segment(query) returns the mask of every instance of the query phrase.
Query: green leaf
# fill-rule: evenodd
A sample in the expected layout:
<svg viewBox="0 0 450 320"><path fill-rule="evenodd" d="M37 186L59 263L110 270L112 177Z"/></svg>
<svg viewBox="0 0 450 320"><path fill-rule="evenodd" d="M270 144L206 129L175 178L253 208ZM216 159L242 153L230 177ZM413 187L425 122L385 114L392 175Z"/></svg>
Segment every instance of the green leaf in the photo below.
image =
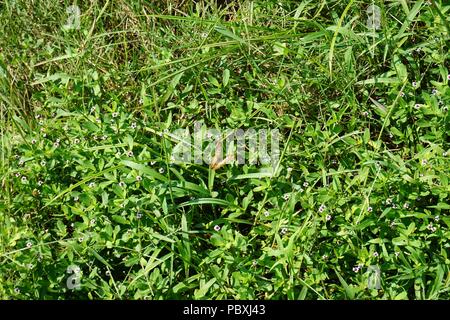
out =
<svg viewBox="0 0 450 320"><path fill-rule="evenodd" d="M110 218L116 222L120 224L129 224L129 221L122 216L118 215L114 215Z"/></svg>
<svg viewBox="0 0 450 320"><path fill-rule="evenodd" d="M444 209L448 210L450 209L450 205L446 203L442 202L440 202L436 205L431 206L427 206L427 208Z"/></svg>
<svg viewBox="0 0 450 320"><path fill-rule="evenodd" d="M137 163L132 161L126 160L122 160L121 163L122 164L133 169L138 170L138 171L151 177L161 181L167 182L168 180L167 178L149 167L145 165Z"/></svg>
<svg viewBox="0 0 450 320"><path fill-rule="evenodd" d="M202 283L202 281L200 281L200 288L194 292L194 298L196 299L200 299L204 298L210 288L216 281L216 280L217 279L213 278L206 283Z"/></svg>
<svg viewBox="0 0 450 320"><path fill-rule="evenodd" d="M374 104L376 107L375 111L380 115L383 117L385 117L387 114L387 108L383 105L377 101L370 97L370 99Z"/></svg>
<svg viewBox="0 0 450 320"><path fill-rule="evenodd" d="M88 251L92 254L93 254L96 259L97 259L106 266L111 269L113 269L113 267L101 256L93 249L89 247L88 246Z"/></svg>
<svg viewBox="0 0 450 320"><path fill-rule="evenodd" d="M230 77L230 73L229 69L225 69L223 73L223 78L222 82L224 87L226 87L228 84Z"/></svg>
<svg viewBox="0 0 450 320"><path fill-rule="evenodd" d="M408 242L408 240L403 236L399 236L401 237L397 237L392 239L392 243L397 246L403 246L407 244Z"/></svg>
<svg viewBox="0 0 450 320"><path fill-rule="evenodd" d="M375 77L359 81L354 84L359 85L371 85L380 83L385 84L398 84L402 83L402 80L397 77L389 77L391 78L385 77Z"/></svg>
<svg viewBox="0 0 450 320"><path fill-rule="evenodd" d="M355 291L354 288L353 288L347 284L347 283L341 275L337 270L338 269L334 269L335 272L338 277L339 280L342 286L344 287L345 291L346 294L349 299L353 299L355 295Z"/></svg>
<svg viewBox="0 0 450 320"><path fill-rule="evenodd" d="M239 43L244 44L245 44L245 41L243 39L227 29L223 26L215 26L214 30L225 36L239 42Z"/></svg>
<svg viewBox="0 0 450 320"><path fill-rule="evenodd" d="M183 207L188 206L203 204L213 204L222 205L228 207L235 207L235 205L224 200L215 198L198 198L200 199L196 199L189 201L185 202L179 205L179 207Z"/></svg>

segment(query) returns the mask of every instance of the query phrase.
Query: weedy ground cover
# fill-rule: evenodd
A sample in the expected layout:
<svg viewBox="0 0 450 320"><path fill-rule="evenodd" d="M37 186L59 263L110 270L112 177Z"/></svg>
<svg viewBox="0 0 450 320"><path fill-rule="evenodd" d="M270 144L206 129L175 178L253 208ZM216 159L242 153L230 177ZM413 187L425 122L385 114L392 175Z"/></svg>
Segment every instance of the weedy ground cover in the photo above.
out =
<svg viewBox="0 0 450 320"><path fill-rule="evenodd" d="M450 115L449 6L445 1L246 1L218 4L214 1L92 1L88 2L4 0L0 4L0 298L23 299L450 299L449 240ZM206 128L275 129L280 133L280 156L274 168L258 163L215 165L171 161L174 142L170 132L192 127L198 121Z"/></svg>

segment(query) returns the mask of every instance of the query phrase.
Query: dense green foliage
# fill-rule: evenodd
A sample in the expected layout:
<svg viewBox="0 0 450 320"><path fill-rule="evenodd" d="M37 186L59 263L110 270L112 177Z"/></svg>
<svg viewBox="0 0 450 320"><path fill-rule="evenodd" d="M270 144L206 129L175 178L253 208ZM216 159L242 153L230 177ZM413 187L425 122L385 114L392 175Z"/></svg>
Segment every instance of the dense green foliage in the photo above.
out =
<svg viewBox="0 0 450 320"><path fill-rule="evenodd" d="M367 8L372 1L245 1L218 5L213 1L80 1L80 28L67 28L69 1L25 1L1 0L0 6L0 298L34 299L449 299L450 277L450 184L450 121L449 6L443 1L374 1L381 9L380 29L367 28ZM192 128L198 120L208 128L279 129L281 157L274 171L259 164L229 164L213 171L207 164L174 163L170 159L174 142L168 133L180 128ZM72 291L68 285L68 266L78 266L81 288ZM367 287L373 266L380 269L381 289Z"/></svg>

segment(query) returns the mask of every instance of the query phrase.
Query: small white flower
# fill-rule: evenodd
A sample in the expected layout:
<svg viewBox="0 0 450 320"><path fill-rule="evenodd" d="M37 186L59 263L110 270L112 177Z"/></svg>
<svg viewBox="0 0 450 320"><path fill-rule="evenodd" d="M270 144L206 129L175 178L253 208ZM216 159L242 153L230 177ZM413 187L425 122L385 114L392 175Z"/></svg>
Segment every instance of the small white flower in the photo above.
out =
<svg viewBox="0 0 450 320"><path fill-rule="evenodd" d="M31 263L27 265L28 270L29 269L33 269L34 265L33 267L33 263L32 265Z"/></svg>
<svg viewBox="0 0 450 320"><path fill-rule="evenodd" d="M164 168L161 167L159 170L159 173L162 174L165 172Z"/></svg>
<svg viewBox="0 0 450 320"><path fill-rule="evenodd" d="M446 157L448 153L447 152L443 152L442 156L445 157Z"/></svg>
<svg viewBox="0 0 450 320"><path fill-rule="evenodd" d="M374 211L373 210L373 208L372 207L368 207L367 211L370 212Z"/></svg>
<svg viewBox="0 0 450 320"><path fill-rule="evenodd" d="M322 260L326 260L324 261L328 260L328 257L325 253L322 257Z"/></svg>
<svg viewBox="0 0 450 320"><path fill-rule="evenodd" d="M270 215L269 211L265 211L264 214L265 217L268 217Z"/></svg>
<svg viewBox="0 0 450 320"><path fill-rule="evenodd" d="M133 153L131 150L127 152L127 156L130 157L134 156L133 155Z"/></svg>
<svg viewBox="0 0 450 320"><path fill-rule="evenodd" d="M18 171L15 175L16 177L20 177L21 175Z"/></svg>
<svg viewBox="0 0 450 320"><path fill-rule="evenodd" d="M378 252L374 252L373 255L374 257L378 257L379 256Z"/></svg>
<svg viewBox="0 0 450 320"><path fill-rule="evenodd" d="M221 230L221 227L219 225L215 225L214 228L215 231L217 232Z"/></svg>
<svg viewBox="0 0 450 320"><path fill-rule="evenodd" d="M91 188L92 188L96 185L95 184L94 182L90 182L88 186Z"/></svg>
<svg viewBox="0 0 450 320"><path fill-rule="evenodd" d="M95 107L91 107L90 112L92 112L90 113L95 112L96 108L95 110Z"/></svg>
<svg viewBox="0 0 450 320"><path fill-rule="evenodd" d="M436 215L434 218L435 221L439 221L440 219L439 215Z"/></svg>
<svg viewBox="0 0 450 320"><path fill-rule="evenodd" d="M428 164L428 161L425 159L424 158L421 162L422 165L424 166Z"/></svg>
<svg viewBox="0 0 450 320"><path fill-rule="evenodd" d="M318 210L320 214L321 213L324 212L326 208L327 207L323 204L321 204Z"/></svg>
<svg viewBox="0 0 450 320"><path fill-rule="evenodd" d="M142 181L142 177L138 175L137 177L136 175L136 180L138 181Z"/></svg>
<svg viewBox="0 0 450 320"><path fill-rule="evenodd" d="M124 188L126 185L123 181L120 181L119 184L120 187Z"/></svg>
<svg viewBox="0 0 450 320"><path fill-rule="evenodd" d="M413 81L412 84L413 87L416 87L417 86L417 82L415 81Z"/></svg>
<svg viewBox="0 0 450 320"><path fill-rule="evenodd" d="M142 215L139 211L136 215L137 220L138 219L141 219L142 217Z"/></svg>
<svg viewBox="0 0 450 320"><path fill-rule="evenodd" d="M404 209L408 209L409 207L409 203L407 202L405 203L404 203L403 207Z"/></svg>
<svg viewBox="0 0 450 320"><path fill-rule="evenodd" d="M326 216L326 221L330 221L332 218L333 217L329 214L327 215Z"/></svg>
<svg viewBox="0 0 450 320"><path fill-rule="evenodd" d="M309 186L309 184L306 180L303 184L303 188L304 186L305 188Z"/></svg>
<svg viewBox="0 0 450 320"><path fill-rule="evenodd" d="M435 95L439 92L435 89L433 89L432 92L433 95Z"/></svg>
<svg viewBox="0 0 450 320"><path fill-rule="evenodd" d="M354 266L352 269L355 273L359 272L360 268L359 264L358 266Z"/></svg>
<svg viewBox="0 0 450 320"><path fill-rule="evenodd" d="M110 275L111 277L111 273L108 269L105 273L105 275L109 277Z"/></svg>
<svg viewBox="0 0 450 320"><path fill-rule="evenodd" d="M113 112L112 115L113 118L115 118L119 115L118 112Z"/></svg>
<svg viewBox="0 0 450 320"><path fill-rule="evenodd" d="M109 137L107 135L103 135L102 138L102 140L105 140Z"/></svg>
<svg viewBox="0 0 450 320"><path fill-rule="evenodd" d="M53 145L55 148L59 147L59 142L57 142L55 141Z"/></svg>
<svg viewBox="0 0 450 320"><path fill-rule="evenodd" d="M79 201L79 197L77 195L75 198L74 196L74 201L77 202Z"/></svg>
<svg viewBox="0 0 450 320"><path fill-rule="evenodd" d="M447 80L450 80L450 73L447 77Z"/></svg>
<svg viewBox="0 0 450 320"><path fill-rule="evenodd" d="M415 104L415 106L413 106L417 109L420 109L420 104Z"/></svg>
<svg viewBox="0 0 450 320"><path fill-rule="evenodd" d="M14 288L14 292L17 294L21 293L20 292L20 289L18 288Z"/></svg>
<svg viewBox="0 0 450 320"><path fill-rule="evenodd" d="M432 222L431 224L430 222L429 225L427 227L428 230L432 230L433 226Z"/></svg>
<svg viewBox="0 0 450 320"><path fill-rule="evenodd" d="M80 243L84 241L84 238L82 237L81 236L78 240Z"/></svg>
<svg viewBox="0 0 450 320"><path fill-rule="evenodd" d="M96 224L96 220L95 219L91 219L90 221L90 225L92 226Z"/></svg>
<svg viewBox="0 0 450 320"><path fill-rule="evenodd" d="M157 161L152 161L149 163L153 166L156 162Z"/></svg>
<svg viewBox="0 0 450 320"><path fill-rule="evenodd" d="M370 114L366 111L363 111L362 114L362 116L366 117Z"/></svg>
<svg viewBox="0 0 450 320"><path fill-rule="evenodd" d="M437 228L433 226L431 229L432 232L434 232L438 229Z"/></svg>
<svg viewBox="0 0 450 320"><path fill-rule="evenodd" d="M27 249L28 248L31 248L32 246L33 245L31 241L28 241L26 244Z"/></svg>
<svg viewBox="0 0 450 320"><path fill-rule="evenodd" d="M75 144L79 144L80 143L80 139L76 138L75 138L73 142Z"/></svg>
<svg viewBox="0 0 450 320"><path fill-rule="evenodd" d="M46 165L46 161L44 160L43 159L40 163L41 166L45 166Z"/></svg>
<svg viewBox="0 0 450 320"><path fill-rule="evenodd" d="M27 180L26 176L22 176L21 181L22 179L22 181L24 184Z"/></svg>
<svg viewBox="0 0 450 320"><path fill-rule="evenodd" d="M287 170L288 173L291 173L293 169L290 167L288 167Z"/></svg>
<svg viewBox="0 0 450 320"><path fill-rule="evenodd" d="M290 196L289 194L285 194L284 193L283 198L285 201L289 200Z"/></svg>
<svg viewBox="0 0 450 320"><path fill-rule="evenodd" d="M386 204L389 205L392 203L392 199L391 198L387 198L389 199L386 199Z"/></svg>
<svg viewBox="0 0 450 320"><path fill-rule="evenodd" d="M405 93L404 92L400 92L400 96L403 97L405 96Z"/></svg>
<svg viewBox="0 0 450 320"><path fill-rule="evenodd" d="M285 227L283 227L280 232L283 236L284 235L287 233L288 229Z"/></svg>
<svg viewBox="0 0 450 320"><path fill-rule="evenodd" d="M36 139L32 139L31 142L32 144L36 144L37 140Z"/></svg>
<svg viewBox="0 0 450 320"><path fill-rule="evenodd" d="M396 252L394 253L396 258L399 256L400 252Z"/></svg>
<svg viewBox="0 0 450 320"><path fill-rule="evenodd" d="M137 126L136 122L133 122L130 127L133 129L135 129Z"/></svg>
<svg viewBox="0 0 450 320"><path fill-rule="evenodd" d="M20 166L24 164L24 161L22 160L20 160L18 164L20 165Z"/></svg>

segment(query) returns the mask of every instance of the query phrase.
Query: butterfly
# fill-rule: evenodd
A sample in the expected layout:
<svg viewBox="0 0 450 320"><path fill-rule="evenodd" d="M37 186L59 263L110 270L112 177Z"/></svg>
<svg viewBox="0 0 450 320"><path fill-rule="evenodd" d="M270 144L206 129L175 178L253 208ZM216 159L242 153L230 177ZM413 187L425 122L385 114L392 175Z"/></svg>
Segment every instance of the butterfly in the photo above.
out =
<svg viewBox="0 0 450 320"><path fill-rule="evenodd" d="M221 168L234 160L234 158L233 154L228 155L226 158L220 161L217 160L219 160L219 156L216 154L211 161L210 166L211 169L216 170L217 170Z"/></svg>

